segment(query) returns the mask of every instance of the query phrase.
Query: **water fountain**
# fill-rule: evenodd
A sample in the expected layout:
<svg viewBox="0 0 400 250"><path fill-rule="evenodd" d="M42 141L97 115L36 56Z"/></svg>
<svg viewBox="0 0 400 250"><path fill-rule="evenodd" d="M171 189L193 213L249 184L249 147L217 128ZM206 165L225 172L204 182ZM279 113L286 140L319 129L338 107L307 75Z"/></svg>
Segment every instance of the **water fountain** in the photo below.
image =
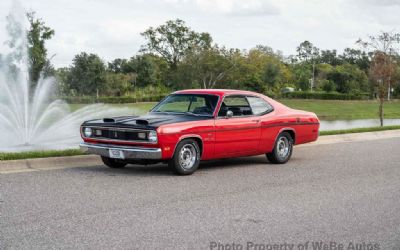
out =
<svg viewBox="0 0 400 250"><path fill-rule="evenodd" d="M25 21L25 11L15 2L10 14L11 25L13 25L13 50L6 57L0 58L0 152L7 152L72 148L76 148L80 140L79 127L81 123L85 120L101 117L113 116L125 114L133 114L134 110L110 108L103 104L90 105L71 113L69 104L55 98L56 88L56 82L54 78L41 78L37 83L35 88L30 88L30 83L28 71L26 30L24 25Z"/></svg>

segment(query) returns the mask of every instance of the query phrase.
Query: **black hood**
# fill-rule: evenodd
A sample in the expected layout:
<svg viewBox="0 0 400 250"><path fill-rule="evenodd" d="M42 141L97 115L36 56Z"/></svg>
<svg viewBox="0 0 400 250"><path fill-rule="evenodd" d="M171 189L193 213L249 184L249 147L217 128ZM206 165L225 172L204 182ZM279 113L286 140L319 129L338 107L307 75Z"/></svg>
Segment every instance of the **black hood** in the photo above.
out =
<svg viewBox="0 0 400 250"><path fill-rule="evenodd" d="M127 116L97 119L84 122L83 125L90 126L114 127L129 128L149 128L153 129L157 128L162 125L169 124L191 121L196 121L210 119L214 118L210 116L199 116L188 114L182 114L160 113L149 113L142 116Z"/></svg>

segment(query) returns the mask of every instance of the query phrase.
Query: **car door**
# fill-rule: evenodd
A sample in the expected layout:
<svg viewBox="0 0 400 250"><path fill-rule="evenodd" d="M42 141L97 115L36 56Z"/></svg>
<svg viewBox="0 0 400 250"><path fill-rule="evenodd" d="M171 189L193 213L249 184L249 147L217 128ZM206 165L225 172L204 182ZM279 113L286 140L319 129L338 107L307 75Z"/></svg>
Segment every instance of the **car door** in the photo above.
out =
<svg viewBox="0 0 400 250"><path fill-rule="evenodd" d="M250 155L258 150L260 134L260 119L258 116L254 116L251 110L249 103L244 95L233 95L231 96L226 96L222 101L221 106L215 121L215 157L220 157L239 156ZM227 111L233 112L233 117L227 117Z"/></svg>
<svg viewBox="0 0 400 250"><path fill-rule="evenodd" d="M277 134L276 130L280 128L276 126L275 127L276 121L274 117L274 110L273 106L264 99L260 97L254 96L246 96L252 110L253 114L261 119L260 124L260 133L258 151L261 153L269 152L274 147L275 139Z"/></svg>

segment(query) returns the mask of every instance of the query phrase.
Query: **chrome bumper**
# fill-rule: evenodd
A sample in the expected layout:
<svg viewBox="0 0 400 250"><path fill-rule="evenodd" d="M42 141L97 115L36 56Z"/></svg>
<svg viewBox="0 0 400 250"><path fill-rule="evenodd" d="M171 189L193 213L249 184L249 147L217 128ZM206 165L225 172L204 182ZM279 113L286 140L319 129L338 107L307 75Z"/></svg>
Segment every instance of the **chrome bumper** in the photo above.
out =
<svg viewBox="0 0 400 250"><path fill-rule="evenodd" d="M98 144L86 143L82 143L78 146L84 151L93 154L101 155L102 156L109 157L109 150L112 149L121 150L123 153L125 159L161 159L162 153L160 148L154 148L134 147L120 146L116 145Z"/></svg>

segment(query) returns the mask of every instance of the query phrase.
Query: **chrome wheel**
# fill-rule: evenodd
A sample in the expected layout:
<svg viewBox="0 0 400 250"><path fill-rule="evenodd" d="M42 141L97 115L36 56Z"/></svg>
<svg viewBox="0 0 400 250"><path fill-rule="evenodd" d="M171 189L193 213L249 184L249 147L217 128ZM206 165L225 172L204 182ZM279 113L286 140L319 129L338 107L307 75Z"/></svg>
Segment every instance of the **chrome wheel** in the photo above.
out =
<svg viewBox="0 0 400 250"><path fill-rule="evenodd" d="M179 153L179 164L182 168L187 169L191 169L194 165L196 161L197 153L196 148L191 144L185 144L181 149Z"/></svg>
<svg viewBox="0 0 400 250"><path fill-rule="evenodd" d="M277 154L279 158L283 159L287 157L289 155L290 151L290 147L288 138L287 138L283 136L281 137L280 137L277 143Z"/></svg>
<svg viewBox="0 0 400 250"><path fill-rule="evenodd" d="M287 162L291 157L293 149L294 140L294 136L285 131L278 135L277 139L275 143L274 148L272 152L266 154L267 158L268 158L269 162L276 164L283 164Z"/></svg>

